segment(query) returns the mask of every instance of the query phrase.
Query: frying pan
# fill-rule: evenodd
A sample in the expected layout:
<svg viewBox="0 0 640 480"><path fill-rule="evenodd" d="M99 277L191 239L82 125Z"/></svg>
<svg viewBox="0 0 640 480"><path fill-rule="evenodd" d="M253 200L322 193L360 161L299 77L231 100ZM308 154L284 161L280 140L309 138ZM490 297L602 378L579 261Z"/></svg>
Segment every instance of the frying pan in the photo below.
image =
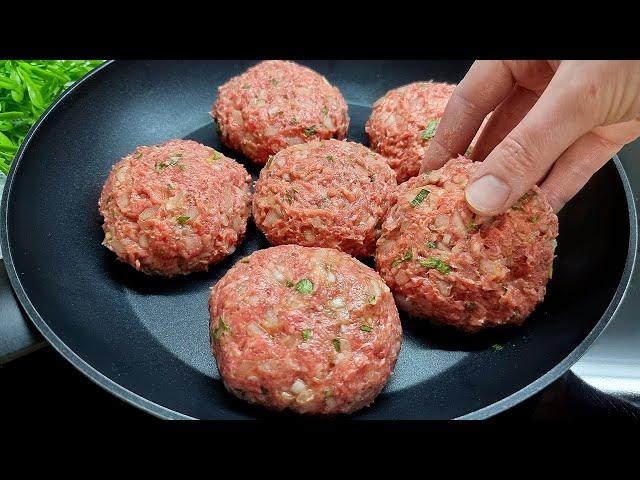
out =
<svg viewBox="0 0 640 480"><path fill-rule="evenodd" d="M113 163L139 145L151 145L173 138L190 138L211 146L244 163L255 179L259 171L238 153L222 148L208 113L216 95L216 87L251 66L255 61L118 61L105 64L67 91L32 128L11 168L4 194L1 213L2 249L11 283L26 312L45 338L75 367L116 396L157 416L167 418L236 419L283 416L239 401L224 390L209 350L207 299L209 289L237 259L269 244L250 221L247 237L235 254L206 272L169 280L146 276L117 261L112 253L100 245L103 235L97 207L98 195ZM549 284L546 299L522 326L495 329L470 336L403 317L404 341L395 372L374 405L355 414L351 418L378 419L412 419L487 418L535 394L567 370L602 332L622 299L634 265L637 242L636 212L628 181L617 157L594 176L584 189L560 214L560 232L553 278ZM417 80L460 81L470 62L420 61L300 61L323 74L341 90L348 103L351 120L348 138L367 144L363 128L373 102L388 90Z"/></svg>

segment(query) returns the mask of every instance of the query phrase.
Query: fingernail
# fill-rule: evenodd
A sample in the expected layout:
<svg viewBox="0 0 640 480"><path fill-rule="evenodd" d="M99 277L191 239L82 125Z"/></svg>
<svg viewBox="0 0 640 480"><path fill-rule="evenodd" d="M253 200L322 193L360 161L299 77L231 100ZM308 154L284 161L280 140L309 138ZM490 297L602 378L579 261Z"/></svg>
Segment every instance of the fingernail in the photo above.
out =
<svg viewBox="0 0 640 480"><path fill-rule="evenodd" d="M503 207L509 197L511 190L507 184L493 175L485 175L468 186L465 193L467 201L472 208L480 213L484 212L489 213L498 210Z"/></svg>

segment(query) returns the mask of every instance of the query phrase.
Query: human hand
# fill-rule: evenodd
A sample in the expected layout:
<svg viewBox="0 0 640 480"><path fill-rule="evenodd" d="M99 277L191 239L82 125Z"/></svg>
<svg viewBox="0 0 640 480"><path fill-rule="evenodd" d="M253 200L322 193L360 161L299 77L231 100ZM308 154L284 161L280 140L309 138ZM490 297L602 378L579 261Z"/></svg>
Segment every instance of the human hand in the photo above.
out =
<svg viewBox="0 0 640 480"><path fill-rule="evenodd" d="M640 61L476 61L453 93L423 161L422 171L439 168L449 159L465 152L486 116L493 111L470 156L474 160L483 160L466 188L466 198L472 210L480 214L491 215L504 212L535 184L539 184L556 212L582 188L594 173L625 145L640 136Z"/></svg>

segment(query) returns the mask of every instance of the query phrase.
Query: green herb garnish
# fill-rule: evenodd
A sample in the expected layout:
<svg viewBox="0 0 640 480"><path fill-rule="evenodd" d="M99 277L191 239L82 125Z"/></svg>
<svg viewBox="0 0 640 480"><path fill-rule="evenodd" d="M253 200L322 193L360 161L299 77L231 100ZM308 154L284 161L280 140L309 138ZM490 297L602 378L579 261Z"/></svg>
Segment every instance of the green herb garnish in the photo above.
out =
<svg viewBox="0 0 640 480"><path fill-rule="evenodd" d="M325 116L329 115L328 114L328 109L325 105L322 110L322 114Z"/></svg>
<svg viewBox="0 0 640 480"><path fill-rule="evenodd" d="M416 196L410 203L411 207L414 208L424 200L430 192L429 191L425 189L421 189L419 193Z"/></svg>
<svg viewBox="0 0 640 480"><path fill-rule="evenodd" d="M367 298L367 303L372 305L376 303L376 295L372 295Z"/></svg>
<svg viewBox="0 0 640 480"><path fill-rule="evenodd" d="M274 86L278 85L279 82L278 79L275 78L271 78L271 82Z"/></svg>
<svg viewBox="0 0 640 480"><path fill-rule="evenodd" d="M340 353L341 351L341 344L339 339L336 338L332 340L332 344L336 352Z"/></svg>
<svg viewBox="0 0 640 480"><path fill-rule="evenodd" d="M303 133L306 137L310 137L314 135L315 135L316 131L315 125L313 125L309 127L303 129Z"/></svg>
<svg viewBox="0 0 640 480"><path fill-rule="evenodd" d="M372 332L373 328L371 325L365 323L360 326L360 330L367 333Z"/></svg>
<svg viewBox="0 0 640 480"><path fill-rule="evenodd" d="M215 328L214 333L214 340L219 341L221 337L227 333L231 332L229 325L225 323L222 316L220 316L218 326Z"/></svg>
<svg viewBox="0 0 640 480"><path fill-rule="evenodd" d="M268 158L268 159L265 166L267 169L271 165L275 157L273 156L275 155L270 155Z"/></svg>
<svg viewBox="0 0 640 480"><path fill-rule="evenodd" d="M529 219L530 222L533 223L537 223L539 219L540 218L536 215L532 215Z"/></svg>
<svg viewBox="0 0 640 480"><path fill-rule="evenodd" d="M480 228L480 226L473 221L470 221L467 225L467 231L471 233L478 232Z"/></svg>
<svg viewBox="0 0 640 480"><path fill-rule="evenodd" d="M101 64L103 60L0 60L0 172L7 174L13 159L31 126L35 123L47 107L66 89L81 77Z"/></svg>
<svg viewBox="0 0 640 480"><path fill-rule="evenodd" d="M176 219L179 224L183 225L190 220L191 217L190 216L182 215L180 217L179 215Z"/></svg>
<svg viewBox="0 0 640 480"><path fill-rule="evenodd" d="M413 250L407 250L403 255L403 256L398 259L394 260L391 264L391 268L394 268L400 265L400 264L413 258L412 251Z"/></svg>
<svg viewBox="0 0 640 480"><path fill-rule="evenodd" d="M419 264L423 267L429 269L437 269L440 273L445 274L450 273L452 267L441 260L434 257L430 257L429 259L420 259Z"/></svg>
<svg viewBox="0 0 640 480"><path fill-rule="evenodd" d="M302 279L296 283L295 287L298 292L305 294L311 294L313 290L313 283L308 279L304 278Z"/></svg>
<svg viewBox="0 0 640 480"><path fill-rule="evenodd" d="M428 124L426 128L421 132L421 137L423 140L427 140L435 136L438 124L439 124L439 120L431 120Z"/></svg>
<svg viewBox="0 0 640 480"><path fill-rule="evenodd" d="M289 190L285 192L285 197L287 201L289 204L290 205L293 203L294 199L294 190Z"/></svg>
<svg viewBox="0 0 640 480"><path fill-rule="evenodd" d="M136 159L142 158L141 157L143 154L140 152L139 152L133 157Z"/></svg>
<svg viewBox="0 0 640 480"><path fill-rule="evenodd" d="M290 125L296 125L298 123L296 117L292 117L290 121Z"/></svg>
<svg viewBox="0 0 640 480"><path fill-rule="evenodd" d="M294 286L294 283L290 280L286 280L285 282L285 286L288 288L290 288Z"/></svg>
<svg viewBox="0 0 640 480"><path fill-rule="evenodd" d="M210 164L211 164L215 161L220 160L218 159L222 158L222 153L219 152L214 150L214 153L209 157L205 159L206 162Z"/></svg>
<svg viewBox="0 0 640 480"><path fill-rule="evenodd" d="M492 344L492 349L497 352L498 351L502 350L504 348L503 345L498 344L494 344L493 346Z"/></svg>
<svg viewBox="0 0 640 480"><path fill-rule="evenodd" d="M304 329L302 333L302 338L304 341L308 341L312 336L312 330L308 329Z"/></svg>
<svg viewBox="0 0 640 480"><path fill-rule="evenodd" d="M427 247L428 248L433 249L437 247L437 246L436 242L430 241L426 243Z"/></svg>
<svg viewBox="0 0 640 480"><path fill-rule="evenodd" d="M329 156L328 154L326 158L329 162L333 162L333 155L329 154Z"/></svg>

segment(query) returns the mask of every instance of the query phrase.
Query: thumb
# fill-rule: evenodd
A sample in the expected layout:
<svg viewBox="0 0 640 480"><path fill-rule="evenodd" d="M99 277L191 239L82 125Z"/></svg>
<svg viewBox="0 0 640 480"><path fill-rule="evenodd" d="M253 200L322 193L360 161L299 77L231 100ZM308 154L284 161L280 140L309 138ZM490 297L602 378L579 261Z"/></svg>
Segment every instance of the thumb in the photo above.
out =
<svg viewBox="0 0 640 480"><path fill-rule="evenodd" d="M508 209L535 184L542 179L558 157L579 138L595 126L596 118L593 105L586 100L579 85L574 82L564 82L556 75L540 98L524 118L493 150L478 167L466 189L466 200L472 210L483 215L494 215L502 213Z"/></svg>

